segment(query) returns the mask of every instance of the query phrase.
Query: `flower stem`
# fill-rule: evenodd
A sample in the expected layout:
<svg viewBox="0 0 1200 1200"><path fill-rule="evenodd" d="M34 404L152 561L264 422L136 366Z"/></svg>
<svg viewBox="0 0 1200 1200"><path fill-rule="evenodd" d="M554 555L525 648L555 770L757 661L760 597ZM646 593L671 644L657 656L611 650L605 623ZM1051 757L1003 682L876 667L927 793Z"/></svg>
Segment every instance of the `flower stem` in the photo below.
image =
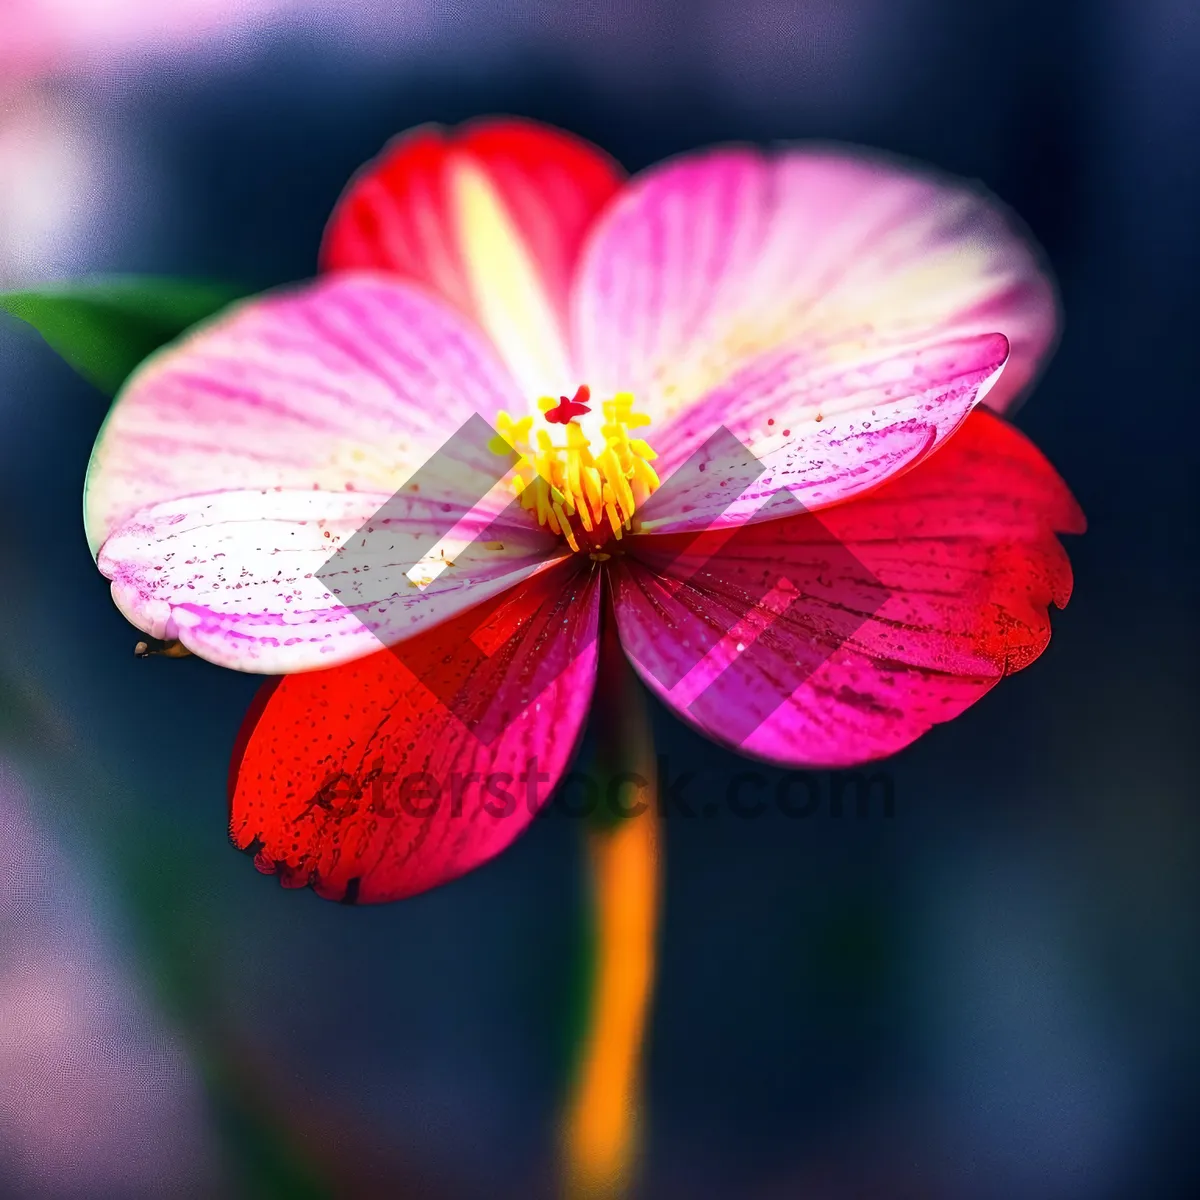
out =
<svg viewBox="0 0 1200 1200"><path fill-rule="evenodd" d="M610 611L604 613L596 712L596 780L602 802L599 815L589 823L587 835L593 958L585 1030L563 1128L565 1194L572 1200L611 1200L628 1195L636 1173L641 1127L642 1048L653 985L660 892L661 852L657 817L654 749L644 691L620 649Z"/></svg>

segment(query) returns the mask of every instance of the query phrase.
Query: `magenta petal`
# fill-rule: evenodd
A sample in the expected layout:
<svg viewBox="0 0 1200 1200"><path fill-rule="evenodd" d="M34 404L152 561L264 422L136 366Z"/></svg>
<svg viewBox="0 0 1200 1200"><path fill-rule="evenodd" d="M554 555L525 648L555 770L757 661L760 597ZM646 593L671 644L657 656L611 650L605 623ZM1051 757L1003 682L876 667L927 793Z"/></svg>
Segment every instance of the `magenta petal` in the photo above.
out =
<svg viewBox="0 0 1200 1200"><path fill-rule="evenodd" d="M556 539L517 513L491 519L485 512L455 526L463 540L452 567L429 579L441 562L425 558L422 548L436 542L441 504L403 492L393 497L357 492L271 490L215 493L159 504L134 515L103 544L97 561L101 571L112 580L113 600L133 624L156 638L178 639L192 652L221 666L264 674L324 668L375 652L503 591L540 570L562 549Z"/></svg>
<svg viewBox="0 0 1200 1200"><path fill-rule="evenodd" d="M372 275L346 274L247 301L155 355L134 374L118 397L94 447L86 484L85 517L93 550L135 512L161 502L201 493L274 487L392 494L475 412L491 422L498 410L526 402L483 334L466 318L410 284Z"/></svg>
<svg viewBox="0 0 1200 1200"><path fill-rule="evenodd" d="M958 715L1004 676L1036 659L1049 640L1048 606L1067 604L1072 572L1054 532L1079 532L1084 519L1054 470L1020 434L991 415L977 411L943 447L913 470L857 500L822 511L744 526L718 542L679 535L634 538L616 576L616 609L621 639L644 680L681 716L715 738L756 757L791 765L844 766L892 754L938 723Z"/></svg>
<svg viewBox="0 0 1200 1200"><path fill-rule="evenodd" d="M883 354L992 333L1004 334L1012 347L1012 361L987 402L1002 411L1023 392L1055 339L1055 296L1035 250L998 203L976 187L863 151L800 146L765 155L749 149L720 149L680 157L637 176L601 216L584 251L574 291L573 324L576 357L596 394L628 389L654 421L652 432L722 385L751 361L787 346L805 352L812 371L877 361ZM786 426L793 416L784 406L772 414Z"/></svg>
<svg viewBox="0 0 1200 1200"><path fill-rule="evenodd" d="M815 366L808 352L789 349L757 360L668 424L655 445L661 455L655 467L666 481L641 512L646 532L669 532L764 519L763 501L784 488L808 510L823 509L863 493L911 467L941 444L996 382L1007 359L1008 347L1003 336L991 334L893 353L848 369ZM758 477L744 490L730 486L723 469L728 452L708 453L713 430L723 428L757 460Z"/></svg>

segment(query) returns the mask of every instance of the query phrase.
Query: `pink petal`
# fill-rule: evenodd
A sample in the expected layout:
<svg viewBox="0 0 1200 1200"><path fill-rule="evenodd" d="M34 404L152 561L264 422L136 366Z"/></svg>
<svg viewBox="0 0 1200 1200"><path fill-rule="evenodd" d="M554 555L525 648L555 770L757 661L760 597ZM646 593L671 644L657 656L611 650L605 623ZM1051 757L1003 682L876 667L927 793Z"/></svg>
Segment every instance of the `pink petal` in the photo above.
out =
<svg viewBox="0 0 1200 1200"><path fill-rule="evenodd" d="M596 215L622 183L622 170L597 148L564 132L526 120L493 117L450 130L430 125L404 133L354 178L339 202L327 229L320 259L324 270L373 268L391 272L425 286L479 322L501 350L530 399L545 394L573 393L576 383L567 356L565 328L568 288L580 246Z"/></svg>
<svg viewBox="0 0 1200 1200"><path fill-rule="evenodd" d="M991 334L887 354L852 366L814 365L810 355L788 350L760 357L670 423L656 444L661 456L655 465L664 483L640 511L643 529L664 533L764 519L770 509L762 501L785 488L808 510L821 509L863 493L916 464L953 432L998 378L1009 350L1003 336Z"/></svg>
<svg viewBox="0 0 1200 1200"><path fill-rule="evenodd" d="M297 675L266 685L244 728L231 770L231 835L237 847L255 850L258 869L277 874L285 887L310 885L324 898L376 903L405 897L451 880L501 852L530 822L549 797L575 751L591 701L595 675L599 600L598 573L582 571L573 559L520 586L504 599L515 633L480 653L480 610L472 610L405 644L405 660L385 651L334 670ZM486 624L499 610L490 604L481 620Z"/></svg>
<svg viewBox="0 0 1200 1200"><path fill-rule="evenodd" d="M584 379L597 394L630 390L653 420L650 441L667 420L725 383L750 361L783 347L806 357L809 370L848 369L927 345L996 332L1007 336L1013 352L1005 374L989 396L989 405L1003 411L1025 389L1054 339L1057 306L1035 249L997 202L973 186L853 149L795 148L770 156L747 149L723 149L681 157L637 177L604 213L584 250L573 298L573 338ZM781 429L795 418L785 404L772 413Z"/></svg>
<svg viewBox="0 0 1200 1200"><path fill-rule="evenodd" d="M689 535L634 538L617 580L617 614L621 640L646 682L685 718L709 735L756 757L791 765L846 766L901 750L935 724L957 716L1005 675L1034 661L1049 640L1048 605L1065 606L1071 591L1071 568L1054 532L1082 532L1083 516L1054 470L1017 431L996 418L978 411L941 450L910 472L850 504L739 528L710 554L712 534L690 543Z"/></svg>
<svg viewBox="0 0 1200 1200"><path fill-rule="evenodd" d="M345 275L246 302L153 357L132 376L115 403L94 447L86 484L85 517L93 552L115 529L142 508L202 492L279 487L337 492L356 489L390 495L475 412L491 422L498 410L526 402L484 338L464 318L410 285L376 276Z"/></svg>
<svg viewBox="0 0 1200 1200"><path fill-rule="evenodd" d="M377 493L273 490L218 492L155 505L134 515L102 545L97 565L112 582L113 600L133 624L156 638L177 638L194 653L218 665L264 674L324 668L372 653L501 592L540 569L562 547L555 536L535 525L516 504L496 519L483 512L453 524L460 540L451 565L430 581L431 570L417 567L445 533L444 499L402 492L392 498Z"/></svg>

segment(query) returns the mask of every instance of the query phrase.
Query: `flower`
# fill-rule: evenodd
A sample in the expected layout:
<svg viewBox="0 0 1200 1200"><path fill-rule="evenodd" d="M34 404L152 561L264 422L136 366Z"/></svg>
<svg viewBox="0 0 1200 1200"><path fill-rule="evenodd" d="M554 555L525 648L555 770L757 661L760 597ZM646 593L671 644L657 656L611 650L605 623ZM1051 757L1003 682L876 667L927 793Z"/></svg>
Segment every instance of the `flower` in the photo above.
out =
<svg viewBox="0 0 1200 1200"><path fill-rule="evenodd" d="M231 775L232 838L285 883L339 899L382 902L453 879L501 851L530 821L565 772L591 705L603 611L647 686L704 734L777 764L841 766L889 755L963 710L1046 647L1049 603L1066 604L1072 573L1055 533L1082 531L1083 514L1041 453L1000 417L1026 390L1055 338L1055 297L1031 247L994 202L976 190L864 152L826 147L722 148L681 156L627 181L610 158L575 137L525 121L493 118L448 131L426 126L402 136L350 183L327 228L316 282L246 301L153 357L127 382L96 442L86 487L86 531L119 607L137 627L226 667L285 675L265 685L242 732ZM445 547L398 591L377 557L327 583L322 567L391 502L386 548L440 537L438 485L413 493L414 473L477 414L503 439L457 453L462 471L496 471L495 451L513 451L506 537L476 540L495 508L470 527L452 574ZM763 472L753 487L721 490L719 473L687 475L722 427L752 452ZM493 735L479 738L419 678L430 663ZM491 655L476 648L481 620L500 622ZM795 586L783 600L755 588L786 576ZM695 550L696 529L712 526L728 538ZM448 578L433 606L425 594L441 570Z"/></svg>

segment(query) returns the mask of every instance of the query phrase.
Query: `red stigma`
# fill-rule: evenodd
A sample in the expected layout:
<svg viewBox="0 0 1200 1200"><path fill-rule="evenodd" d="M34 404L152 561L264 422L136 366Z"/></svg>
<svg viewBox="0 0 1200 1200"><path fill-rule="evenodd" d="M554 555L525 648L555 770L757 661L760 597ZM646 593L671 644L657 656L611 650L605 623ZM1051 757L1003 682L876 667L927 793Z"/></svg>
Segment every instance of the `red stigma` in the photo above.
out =
<svg viewBox="0 0 1200 1200"><path fill-rule="evenodd" d="M544 416L547 422L566 425L574 418L589 412L590 388L586 385L580 385L573 399L569 399L565 395L561 396L559 404L545 412Z"/></svg>

